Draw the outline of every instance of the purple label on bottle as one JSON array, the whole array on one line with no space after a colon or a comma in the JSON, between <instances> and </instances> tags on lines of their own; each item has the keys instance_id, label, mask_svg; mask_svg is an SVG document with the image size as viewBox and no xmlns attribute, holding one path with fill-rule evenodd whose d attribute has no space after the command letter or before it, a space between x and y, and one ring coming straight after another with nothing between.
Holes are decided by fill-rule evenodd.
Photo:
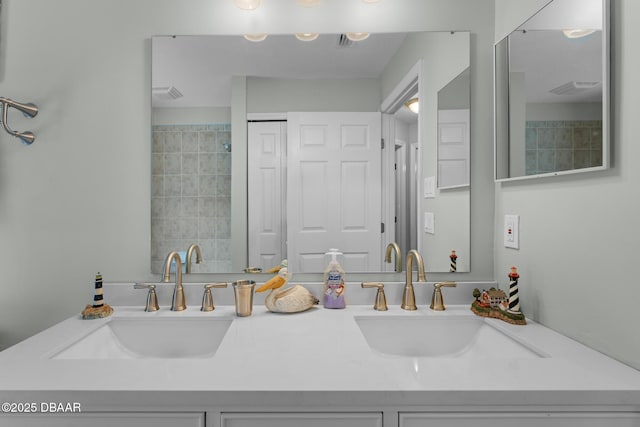
<instances>
[{"instance_id":1,"label":"purple label on bottle","mask_svg":"<svg viewBox=\"0 0 640 427\"><path fill-rule=\"evenodd\" d=\"M328 284L325 291L324 298L324 307L332 309L342 309L346 307L346 304L344 296L344 286L342 283L336 284L331 284L328 279Z\"/></svg>"}]
</instances>

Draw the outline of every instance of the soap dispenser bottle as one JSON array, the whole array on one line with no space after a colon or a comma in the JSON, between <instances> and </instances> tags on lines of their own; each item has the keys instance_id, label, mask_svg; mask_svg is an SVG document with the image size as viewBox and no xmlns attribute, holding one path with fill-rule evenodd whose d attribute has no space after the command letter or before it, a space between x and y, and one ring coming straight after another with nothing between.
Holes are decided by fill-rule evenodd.
<instances>
[{"instance_id":1,"label":"soap dispenser bottle","mask_svg":"<svg viewBox=\"0 0 640 427\"><path fill-rule=\"evenodd\" d=\"M331 256L331 260L324 272L324 281L323 302L324 308L335 309L344 309L346 306L346 302L344 293L345 287L345 274L344 270L339 263L336 256L343 254L336 249L332 248L325 255Z\"/></svg>"}]
</instances>

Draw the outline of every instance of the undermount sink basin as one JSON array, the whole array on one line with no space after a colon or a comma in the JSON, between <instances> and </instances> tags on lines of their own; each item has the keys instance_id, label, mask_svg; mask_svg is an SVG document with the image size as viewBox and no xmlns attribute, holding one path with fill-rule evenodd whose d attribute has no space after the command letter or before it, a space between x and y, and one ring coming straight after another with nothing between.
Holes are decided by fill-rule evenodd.
<instances>
[{"instance_id":1,"label":"undermount sink basin","mask_svg":"<svg viewBox=\"0 0 640 427\"><path fill-rule=\"evenodd\" d=\"M485 319L472 315L416 316L362 316L355 319L369 347L373 350L387 356L421 358L419 357L442 358L483 357L488 358L531 358L544 357L543 354L518 341L487 323Z\"/></svg>"},{"instance_id":2,"label":"undermount sink basin","mask_svg":"<svg viewBox=\"0 0 640 427\"><path fill-rule=\"evenodd\" d=\"M233 319L209 318L155 318L151 319L133 318L113 318L107 323L53 355L52 359L129 359L152 358L208 358L214 355Z\"/></svg>"}]
</instances>

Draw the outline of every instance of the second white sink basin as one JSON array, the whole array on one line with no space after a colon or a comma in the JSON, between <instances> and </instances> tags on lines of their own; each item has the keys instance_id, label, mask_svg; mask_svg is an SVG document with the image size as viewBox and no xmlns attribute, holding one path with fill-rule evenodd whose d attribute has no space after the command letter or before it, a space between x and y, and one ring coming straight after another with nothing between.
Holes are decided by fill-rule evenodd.
<instances>
[{"instance_id":1,"label":"second white sink basin","mask_svg":"<svg viewBox=\"0 0 640 427\"><path fill-rule=\"evenodd\" d=\"M443 358L474 357L497 358L529 358L544 357L543 354L516 340L488 324L484 319L471 314L471 315L419 316L362 316L355 319L367 343L372 350L388 356L411 357L438 357Z\"/></svg>"},{"instance_id":2,"label":"second white sink basin","mask_svg":"<svg viewBox=\"0 0 640 427\"><path fill-rule=\"evenodd\" d=\"M159 318L145 319L139 318L114 318L102 326L68 346L51 357L55 359L129 359L152 358L208 358L214 356L233 319L217 318Z\"/></svg>"}]
</instances>

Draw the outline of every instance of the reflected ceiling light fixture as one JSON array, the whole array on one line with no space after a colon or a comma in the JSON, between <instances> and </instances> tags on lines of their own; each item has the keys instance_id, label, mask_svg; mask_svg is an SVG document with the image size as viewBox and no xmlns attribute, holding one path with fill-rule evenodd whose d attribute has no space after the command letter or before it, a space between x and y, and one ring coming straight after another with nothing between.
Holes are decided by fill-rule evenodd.
<instances>
[{"instance_id":1,"label":"reflected ceiling light fixture","mask_svg":"<svg viewBox=\"0 0 640 427\"><path fill-rule=\"evenodd\" d=\"M243 37L247 40L253 42L260 42L264 41L267 37L268 35L265 33L257 33L253 34L244 34Z\"/></svg>"},{"instance_id":2,"label":"reflected ceiling light fixture","mask_svg":"<svg viewBox=\"0 0 640 427\"><path fill-rule=\"evenodd\" d=\"M410 109L413 113L418 114L419 112L419 99L417 98L410 98L405 104L406 107Z\"/></svg>"},{"instance_id":3,"label":"reflected ceiling light fixture","mask_svg":"<svg viewBox=\"0 0 640 427\"><path fill-rule=\"evenodd\" d=\"M573 39L585 37L595 32L597 30L591 29L566 29L562 31L566 38Z\"/></svg>"},{"instance_id":4,"label":"reflected ceiling light fixture","mask_svg":"<svg viewBox=\"0 0 640 427\"><path fill-rule=\"evenodd\" d=\"M239 8L243 10L254 10L258 8L261 4L261 0L234 0L234 4Z\"/></svg>"},{"instance_id":5,"label":"reflected ceiling light fixture","mask_svg":"<svg viewBox=\"0 0 640 427\"><path fill-rule=\"evenodd\" d=\"M320 0L296 0L296 2L306 7L313 7L317 6L320 2Z\"/></svg>"},{"instance_id":6,"label":"reflected ceiling light fixture","mask_svg":"<svg viewBox=\"0 0 640 427\"><path fill-rule=\"evenodd\" d=\"M163 86L161 87L152 87L152 96L160 100L174 100L183 97L183 95L178 89L173 86Z\"/></svg>"},{"instance_id":7,"label":"reflected ceiling light fixture","mask_svg":"<svg viewBox=\"0 0 640 427\"><path fill-rule=\"evenodd\" d=\"M601 84L599 81L571 81L564 84L554 88L550 90L550 92L559 95L573 95L581 93L597 87Z\"/></svg>"},{"instance_id":8,"label":"reflected ceiling light fixture","mask_svg":"<svg viewBox=\"0 0 640 427\"><path fill-rule=\"evenodd\" d=\"M368 4L372 3L376 3L380 0L361 0L365 3L369 3Z\"/></svg>"},{"instance_id":9,"label":"reflected ceiling light fixture","mask_svg":"<svg viewBox=\"0 0 640 427\"><path fill-rule=\"evenodd\" d=\"M370 33L366 32L347 32L346 35L349 40L356 42L362 41L366 39L370 36Z\"/></svg>"},{"instance_id":10,"label":"reflected ceiling light fixture","mask_svg":"<svg viewBox=\"0 0 640 427\"><path fill-rule=\"evenodd\" d=\"M319 37L319 33L296 33L295 36L298 40L303 41L311 41L315 40Z\"/></svg>"}]
</instances>

